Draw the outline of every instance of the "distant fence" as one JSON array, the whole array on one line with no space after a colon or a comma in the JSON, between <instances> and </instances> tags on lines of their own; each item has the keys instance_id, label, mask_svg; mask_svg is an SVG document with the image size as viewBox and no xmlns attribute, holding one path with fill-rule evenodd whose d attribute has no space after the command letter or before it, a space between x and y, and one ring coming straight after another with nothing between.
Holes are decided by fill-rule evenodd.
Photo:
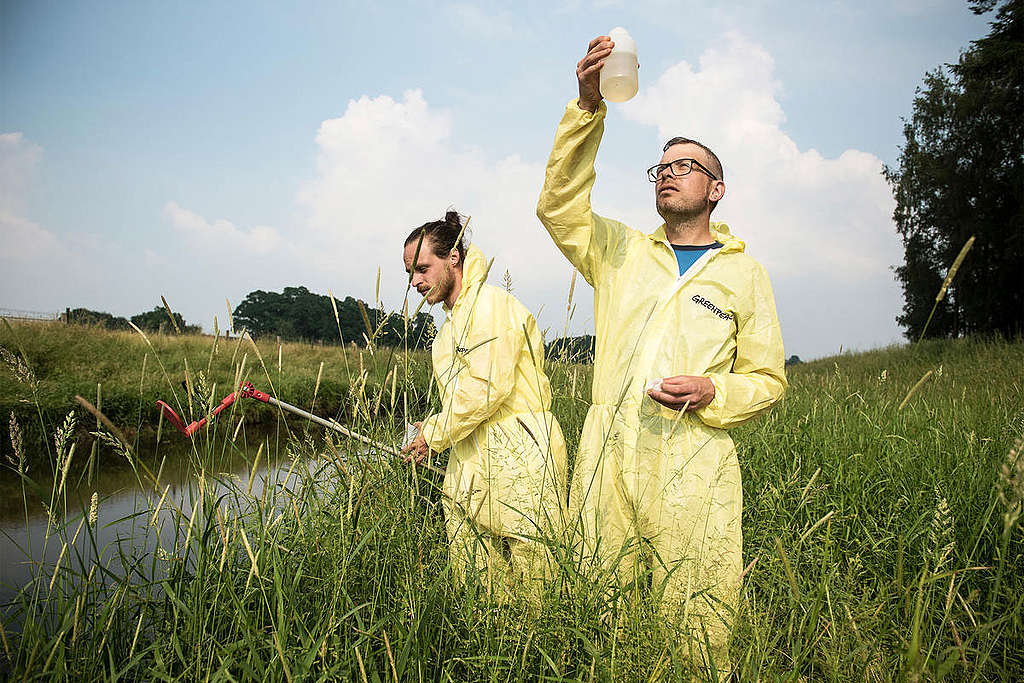
<instances>
[{"instance_id":1,"label":"distant fence","mask_svg":"<svg viewBox=\"0 0 1024 683\"><path fill-rule=\"evenodd\" d=\"M0 318L4 318L10 320L23 320L34 321L55 322L62 321L62 313L42 312L0 308Z\"/></svg>"}]
</instances>

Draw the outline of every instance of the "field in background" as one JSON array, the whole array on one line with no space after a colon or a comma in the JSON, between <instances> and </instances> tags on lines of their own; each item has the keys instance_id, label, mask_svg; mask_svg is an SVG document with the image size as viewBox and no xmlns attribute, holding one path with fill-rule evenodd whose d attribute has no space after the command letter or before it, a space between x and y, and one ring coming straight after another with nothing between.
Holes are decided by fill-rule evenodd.
<instances>
[{"instance_id":1,"label":"field in background","mask_svg":"<svg viewBox=\"0 0 1024 683\"><path fill-rule=\"evenodd\" d=\"M151 556L134 558L91 545L90 510L62 509L58 476L49 508L55 519L51 542L67 549L55 565L43 567L5 614L0 675L57 680L127 679L396 680L685 680L708 673L686 656L694 643L664 628L645 599L618 601L593 572L575 562L570 540L548 539L561 568L544 598L542 619L534 619L518 605L496 605L483 584L457 584L448 565L435 476L387 460L361 460L358 444L333 441L299 427L285 445L269 445L255 458L319 458L319 468L300 468L256 498L244 479L234 482L230 500L203 495L176 511L178 525ZM1018 456L1024 425L1024 343L960 339L837 357L789 368L790 392L768 416L734 431L744 478L744 593L731 653L740 680L1020 680L1024 675L1024 537L1017 519L1024 494L1024 463ZM36 357L17 327L38 384L35 394L57 445L49 470L61 472L71 446L60 441L60 420L72 406L50 392L95 394L95 381L123 387L118 426L145 423L141 415L189 369L224 384L237 375L243 353L253 382L272 381L282 399L308 407L322 359L321 393L329 376L338 384L317 412L343 414L349 425L374 437L391 439L407 415L430 404L427 357L379 350L349 355L347 371L340 350L284 346L277 370L277 345L260 346L261 366L249 341L192 339L113 337L97 359L96 338L40 340ZM589 399L589 367L549 362L557 415L574 451ZM218 462L239 416L232 415L187 453L199 481L218 479ZM159 476L139 465L135 447L106 436L98 448L129 463L157 509L161 505ZM75 357L105 368L105 379L69 380ZM27 385L6 368L0 372L0 396L25 395ZM96 420L79 410L79 424Z\"/></svg>"}]
</instances>

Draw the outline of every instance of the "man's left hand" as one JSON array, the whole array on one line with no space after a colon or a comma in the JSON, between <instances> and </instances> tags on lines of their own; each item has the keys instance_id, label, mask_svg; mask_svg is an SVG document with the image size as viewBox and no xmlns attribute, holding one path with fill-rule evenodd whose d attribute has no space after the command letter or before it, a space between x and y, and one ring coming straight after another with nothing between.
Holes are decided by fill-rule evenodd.
<instances>
[{"instance_id":1,"label":"man's left hand","mask_svg":"<svg viewBox=\"0 0 1024 683\"><path fill-rule=\"evenodd\" d=\"M715 386L708 377L680 375L662 379L661 391L650 389L647 393L655 401L673 410L681 410L685 407L687 412L697 410L706 406L713 400L715 393Z\"/></svg>"}]
</instances>

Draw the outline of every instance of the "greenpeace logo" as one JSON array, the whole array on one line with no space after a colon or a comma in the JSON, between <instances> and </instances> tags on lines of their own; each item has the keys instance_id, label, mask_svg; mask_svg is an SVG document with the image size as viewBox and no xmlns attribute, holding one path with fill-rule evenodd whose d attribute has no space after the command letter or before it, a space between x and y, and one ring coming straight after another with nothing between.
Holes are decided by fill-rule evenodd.
<instances>
[{"instance_id":1,"label":"greenpeace logo","mask_svg":"<svg viewBox=\"0 0 1024 683\"><path fill-rule=\"evenodd\" d=\"M710 301L699 295L694 295L691 300L697 304L706 308L714 313L721 318L727 320L733 319L733 313L724 311Z\"/></svg>"}]
</instances>

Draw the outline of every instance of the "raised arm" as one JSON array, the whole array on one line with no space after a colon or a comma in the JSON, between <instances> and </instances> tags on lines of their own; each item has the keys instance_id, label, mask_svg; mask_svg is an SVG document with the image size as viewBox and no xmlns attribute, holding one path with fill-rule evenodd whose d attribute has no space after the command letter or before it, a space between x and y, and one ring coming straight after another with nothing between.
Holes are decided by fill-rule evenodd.
<instances>
[{"instance_id":1,"label":"raised arm","mask_svg":"<svg viewBox=\"0 0 1024 683\"><path fill-rule=\"evenodd\" d=\"M603 133L606 109L599 91L599 72L613 44L605 35L591 40L586 56L577 64L576 72L579 84L579 99L569 103L557 130L553 147L547 166L544 183L537 207L537 215L561 251L592 286L596 283L605 254L620 240L624 229L619 223L601 218L591 211L590 194L596 177L594 163Z\"/></svg>"}]
</instances>

